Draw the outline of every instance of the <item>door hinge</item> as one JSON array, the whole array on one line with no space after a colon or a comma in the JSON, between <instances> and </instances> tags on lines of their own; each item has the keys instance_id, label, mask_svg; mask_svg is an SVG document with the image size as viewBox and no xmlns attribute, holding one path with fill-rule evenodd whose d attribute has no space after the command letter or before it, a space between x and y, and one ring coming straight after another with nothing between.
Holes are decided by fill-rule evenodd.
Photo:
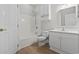
<instances>
[{"instance_id":1,"label":"door hinge","mask_svg":"<svg viewBox=\"0 0 79 59\"><path fill-rule=\"evenodd\" d=\"M19 24L17 24L17 29L19 26Z\"/></svg>"},{"instance_id":2,"label":"door hinge","mask_svg":"<svg viewBox=\"0 0 79 59\"><path fill-rule=\"evenodd\" d=\"M19 46L19 44L17 44L17 49Z\"/></svg>"},{"instance_id":3,"label":"door hinge","mask_svg":"<svg viewBox=\"0 0 79 59\"><path fill-rule=\"evenodd\" d=\"M18 9L18 4L17 7Z\"/></svg>"}]
</instances>

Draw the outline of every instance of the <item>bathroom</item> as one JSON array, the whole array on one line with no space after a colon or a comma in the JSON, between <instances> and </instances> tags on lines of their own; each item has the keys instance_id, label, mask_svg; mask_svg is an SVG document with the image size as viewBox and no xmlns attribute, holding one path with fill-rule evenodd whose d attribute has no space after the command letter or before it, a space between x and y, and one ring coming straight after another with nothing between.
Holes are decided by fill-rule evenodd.
<instances>
[{"instance_id":1,"label":"bathroom","mask_svg":"<svg viewBox=\"0 0 79 59\"><path fill-rule=\"evenodd\" d=\"M0 50L0 54L17 54L15 53L20 54L60 54L64 53L71 54L79 53L79 45L78 47L79 41L78 37L79 35L79 19L78 21L79 13L79 5L77 4L0 4L0 47L1 45ZM36 49L40 51L38 51L34 50Z\"/></svg>"},{"instance_id":2,"label":"bathroom","mask_svg":"<svg viewBox=\"0 0 79 59\"><path fill-rule=\"evenodd\" d=\"M31 24L33 27L33 29L31 26L31 32L32 30L31 34L28 35L27 33L28 37L26 41L26 39L24 36L25 40L23 39L22 34L22 33L25 34L22 32L20 37L22 37L22 39L21 43L20 48L29 46L34 43L38 43L36 44L38 48L39 47L44 46L47 42L47 45L48 49L52 50L51 52L56 54L63 53L72 54L79 53L78 50L79 52L78 45L78 33L79 29L78 24L79 20L78 22L78 12L79 6L76 4L38 4L34 5L30 5L34 8L33 11L32 10L34 18L34 22L33 24L33 20ZM23 30L23 29L21 30L25 32L27 32ZM68 43L70 46L67 46ZM29 37L29 35L31 36L33 37ZM66 39L70 39L70 40L66 40ZM71 40L73 39L75 39L76 40ZM61 35L63 34L64 36ZM34 53L36 52L31 52ZM30 32L29 30L28 32ZM56 38L55 36L56 34ZM26 44L27 42L27 46ZM73 35L73 38L72 37ZM32 40L29 40L30 39ZM25 42L22 42L23 41Z\"/></svg>"}]
</instances>

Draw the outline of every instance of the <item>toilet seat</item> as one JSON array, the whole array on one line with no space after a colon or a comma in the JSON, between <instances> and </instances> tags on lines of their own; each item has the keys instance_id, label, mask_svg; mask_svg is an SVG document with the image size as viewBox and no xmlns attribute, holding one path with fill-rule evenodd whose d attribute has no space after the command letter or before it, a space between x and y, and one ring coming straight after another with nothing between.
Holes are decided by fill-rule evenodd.
<instances>
[{"instance_id":1,"label":"toilet seat","mask_svg":"<svg viewBox=\"0 0 79 59\"><path fill-rule=\"evenodd\" d=\"M41 36L37 38L39 39L37 40L42 41L46 39L46 37L42 36Z\"/></svg>"},{"instance_id":2,"label":"toilet seat","mask_svg":"<svg viewBox=\"0 0 79 59\"><path fill-rule=\"evenodd\" d=\"M47 43L48 35L49 37L48 31L44 31L43 33L42 31L42 34L37 36L38 47L39 46L41 46Z\"/></svg>"}]
</instances>

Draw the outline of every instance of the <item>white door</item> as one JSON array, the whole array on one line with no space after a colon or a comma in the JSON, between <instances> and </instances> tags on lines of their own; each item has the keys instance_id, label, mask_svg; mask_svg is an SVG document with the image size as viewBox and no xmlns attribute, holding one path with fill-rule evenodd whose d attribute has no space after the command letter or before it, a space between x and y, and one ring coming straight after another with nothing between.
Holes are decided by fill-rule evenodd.
<instances>
[{"instance_id":1,"label":"white door","mask_svg":"<svg viewBox=\"0 0 79 59\"><path fill-rule=\"evenodd\" d=\"M8 51L8 34L9 36L8 31L8 10L7 5L0 5L0 29L3 29L3 31L0 31L0 53L7 53Z\"/></svg>"},{"instance_id":2,"label":"white door","mask_svg":"<svg viewBox=\"0 0 79 59\"><path fill-rule=\"evenodd\" d=\"M16 5L10 5L6 4L8 5L4 4L6 5L2 4L4 5L0 5L0 53L15 53L17 46L16 42L17 43L16 39L17 40L16 34L17 36L16 31L17 30L16 23L16 11L15 13L16 9Z\"/></svg>"},{"instance_id":3,"label":"white door","mask_svg":"<svg viewBox=\"0 0 79 59\"><path fill-rule=\"evenodd\" d=\"M70 34L63 34L62 37L63 37L61 41L61 50L67 53L79 53L78 50L78 35Z\"/></svg>"}]
</instances>

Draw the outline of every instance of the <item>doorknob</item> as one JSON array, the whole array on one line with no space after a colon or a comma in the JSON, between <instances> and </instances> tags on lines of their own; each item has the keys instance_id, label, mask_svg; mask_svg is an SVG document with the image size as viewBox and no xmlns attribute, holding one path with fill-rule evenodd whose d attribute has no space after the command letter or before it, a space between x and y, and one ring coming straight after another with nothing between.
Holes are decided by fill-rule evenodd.
<instances>
[{"instance_id":1,"label":"doorknob","mask_svg":"<svg viewBox=\"0 0 79 59\"><path fill-rule=\"evenodd\" d=\"M5 31L7 29L4 29L0 28L0 31Z\"/></svg>"}]
</instances>

